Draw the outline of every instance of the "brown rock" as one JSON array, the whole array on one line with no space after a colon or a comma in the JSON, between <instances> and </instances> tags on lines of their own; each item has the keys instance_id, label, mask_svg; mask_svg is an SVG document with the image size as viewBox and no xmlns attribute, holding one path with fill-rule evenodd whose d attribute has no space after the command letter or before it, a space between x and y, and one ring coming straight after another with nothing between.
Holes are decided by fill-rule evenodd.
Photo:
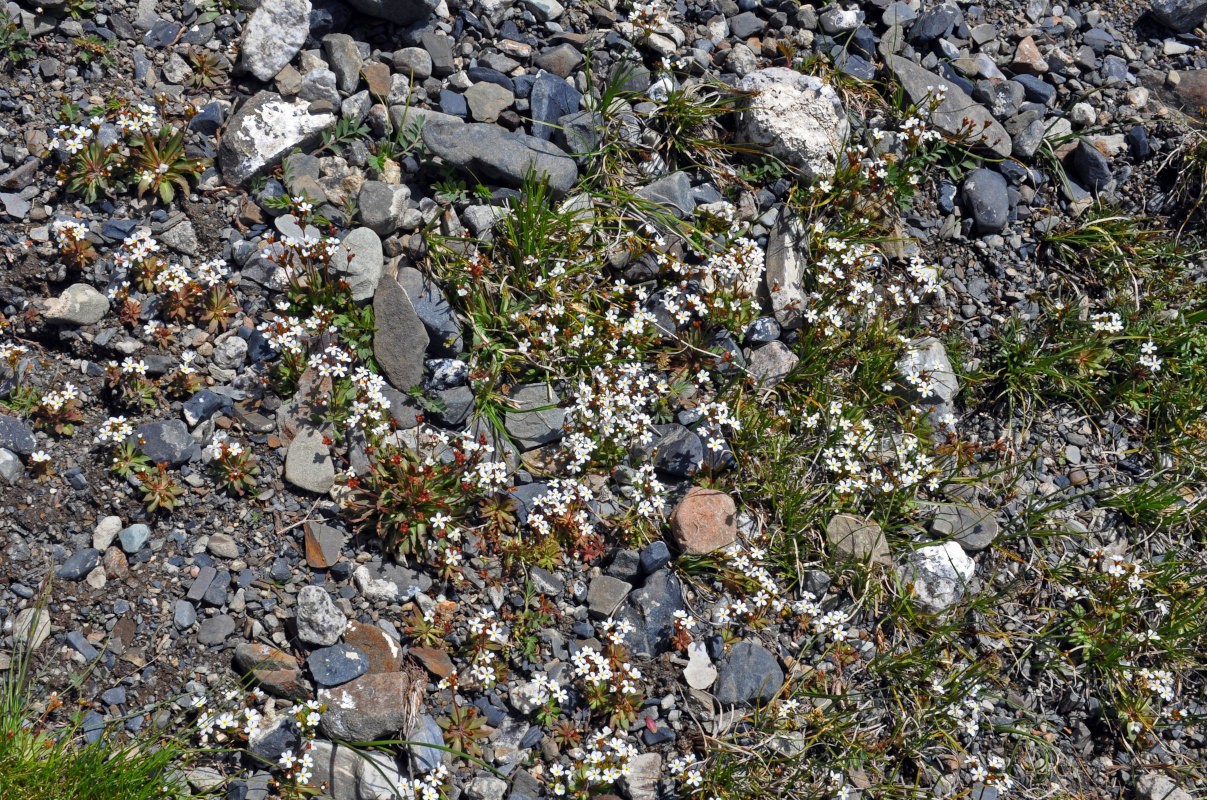
<instances>
[{"instance_id":1,"label":"brown rock","mask_svg":"<svg viewBox=\"0 0 1207 800\"><path fill-rule=\"evenodd\" d=\"M423 646L412 646L408 652L435 676L442 678L448 677L453 672L453 665L446 651L440 648Z\"/></svg>"},{"instance_id":2,"label":"brown rock","mask_svg":"<svg viewBox=\"0 0 1207 800\"><path fill-rule=\"evenodd\" d=\"M357 742L374 741L385 738L406 738L418 716L422 695L422 685L417 683L418 697L413 696L410 677L404 672L363 675L350 682L331 689L321 689L318 693L318 701L328 706L320 721L320 730L326 738Z\"/></svg>"},{"instance_id":3,"label":"brown rock","mask_svg":"<svg viewBox=\"0 0 1207 800\"><path fill-rule=\"evenodd\" d=\"M389 67L385 64L378 62L370 62L362 65L362 72L371 94L379 98L384 98L389 95L391 88L391 76Z\"/></svg>"},{"instance_id":4,"label":"brown rock","mask_svg":"<svg viewBox=\"0 0 1207 800\"><path fill-rule=\"evenodd\" d=\"M1039 75L1048 71L1049 67L1046 61L1042 56L1033 38L1029 36L1021 40L1016 49L1011 67L1017 72Z\"/></svg>"},{"instance_id":5,"label":"brown rock","mask_svg":"<svg viewBox=\"0 0 1207 800\"><path fill-rule=\"evenodd\" d=\"M835 514L825 528L832 552L838 559L863 563L876 563L886 566L891 565L891 555L880 526L868 519L850 514Z\"/></svg>"},{"instance_id":6,"label":"brown rock","mask_svg":"<svg viewBox=\"0 0 1207 800\"><path fill-rule=\"evenodd\" d=\"M398 671L402 664L402 647L377 626L352 622L344 636L345 643L361 651L368 661L367 674L378 674Z\"/></svg>"},{"instance_id":7,"label":"brown rock","mask_svg":"<svg viewBox=\"0 0 1207 800\"><path fill-rule=\"evenodd\" d=\"M111 546L105 552L102 559L102 564L105 576L111 579L117 579L124 578L128 573L128 561L124 553L117 546Z\"/></svg>"},{"instance_id":8,"label":"brown rock","mask_svg":"<svg viewBox=\"0 0 1207 800\"><path fill-rule=\"evenodd\" d=\"M1207 70L1191 70L1177 73L1179 79L1173 89L1179 104L1183 110L1202 119L1207 117Z\"/></svg>"},{"instance_id":9,"label":"brown rock","mask_svg":"<svg viewBox=\"0 0 1207 800\"><path fill-rule=\"evenodd\" d=\"M737 536L736 519L736 507L734 501L725 493L700 487L692 487L670 516L671 530L677 545L685 554L700 555L712 552L733 542Z\"/></svg>"},{"instance_id":10,"label":"brown rock","mask_svg":"<svg viewBox=\"0 0 1207 800\"><path fill-rule=\"evenodd\" d=\"M240 674L249 675L266 691L276 696L288 699L296 699L304 697L308 694L308 687L303 683L299 663L294 656L269 646L257 643L245 643L235 648L234 665Z\"/></svg>"},{"instance_id":11,"label":"brown rock","mask_svg":"<svg viewBox=\"0 0 1207 800\"><path fill-rule=\"evenodd\" d=\"M328 569L339 560L344 537L342 533L336 529L322 523L310 521L306 523L304 540L306 559L310 567L317 569Z\"/></svg>"}]
</instances>

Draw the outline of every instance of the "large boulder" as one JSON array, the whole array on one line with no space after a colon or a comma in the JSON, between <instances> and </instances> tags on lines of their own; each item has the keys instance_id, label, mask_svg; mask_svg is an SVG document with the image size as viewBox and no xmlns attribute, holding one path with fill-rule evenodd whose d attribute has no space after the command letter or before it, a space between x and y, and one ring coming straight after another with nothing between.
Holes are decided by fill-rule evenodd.
<instances>
[{"instance_id":1,"label":"large boulder","mask_svg":"<svg viewBox=\"0 0 1207 800\"><path fill-rule=\"evenodd\" d=\"M841 101L831 87L821 79L782 67L774 67L750 72L739 82L738 89L758 93L748 101L739 118L738 136L744 141L765 147L769 152L800 168L808 179L831 176L849 132L849 127Z\"/></svg>"},{"instance_id":2,"label":"large boulder","mask_svg":"<svg viewBox=\"0 0 1207 800\"><path fill-rule=\"evenodd\" d=\"M449 164L471 173L482 180L493 180L514 188L520 188L528 172L547 177L551 191L558 196L564 195L576 183L578 171L574 160L552 143L527 134L510 132L491 123L468 123L430 122L423 127L422 138L429 150Z\"/></svg>"},{"instance_id":3,"label":"large boulder","mask_svg":"<svg viewBox=\"0 0 1207 800\"><path fill-rule=\"evenodd\" d=\"M309 103L303 100L287 101L274 92L263 91L256 94L241 107L232 118L219 148L219 164L226 181L233 185L242 185L270 171L281 159L295 148L309 149L320 142L323 132L334 126L337 117L330 113L310 114Z\"/></svg>"},{"instance_id":4,"label":"large boulder","mask_svg":"<svg viewBox=\"0 0 1207 800\"><path fill-rule=\"evenodd\" d=\"M1163 25L1176 32L1183 33L1191 31L1202 23L1207 16L1207 0L1151 0L1150 11L1153 18Z\"/></svg>"},{"instance_id":5,"label":"large boulder","mask_svg":"<svg viewBox=\"0 0 1207 800\"><path fill-rule=\"evenodd\" d=\"M439 4L438 0L348 0L348 4L358 11L396 24L403 25L428 17L436 8Z\"/></svg>"},{"instance_id":6,"label":"large boulder","mask_svg":"<svg viewBox=\"0 0 1207 800\"><path fill-rule=\"evenodd\" d=\"M245 27L241 47L241 62L244 69L262 81L270 81L288 64L304 45L310 29L310 16L312 8L310 0L265 0L253 14Z\"/></svg>"}]
</instances>

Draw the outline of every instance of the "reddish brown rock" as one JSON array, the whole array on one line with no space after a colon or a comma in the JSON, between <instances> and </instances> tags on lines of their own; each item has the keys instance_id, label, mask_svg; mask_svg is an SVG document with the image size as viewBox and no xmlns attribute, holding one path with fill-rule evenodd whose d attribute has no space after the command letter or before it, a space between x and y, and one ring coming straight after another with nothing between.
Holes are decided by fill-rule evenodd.
<instances>
[{"instance_id":1,"label":"reddish brown rock","mask_svg":"<svg viewBox=\"0 0 1207 800\"><path fill-rule=\"evenodd\" d=\"M328 569L339 560L344 537L342 533L336 529L322 523L310 521L306 523L304 540L306 560L310 567L317 569Z\"/></svg>"},{"instance_id":2,"label":"reddish brown rock","mask_svg":"<svg viewBox=\"0 0 1207 800\"><path fill-rule=\"evenodd\" d=\"M321 689L318 693L318 701L328 706L320 721L320 730L325 737L352 742L376 741L385 738L406 738L421 713L422 683L414 684L414 692L409 675L404 672L363 675L350 682L331 689Z\"/></svg>"},{"instance_id":3,"label":"reddish brown rock","mask_svg":"<svg viewBox=\"0 0 1207 800\"><path fill-rule=\"evenodd\" d=\"M355 622L351 622L344 636L344 642L364 654L368 662L367 674L378 674L398 671L402 665L402 648L379 627Z\"/></svg>"},{"instance_id":4,"label":"reddish brown rock","mask_svg":"<svg viewBox=\"0 0 1207 800\"><path fill-rule=\"evenodd\" d=\"M437 647L413 646L409 649L409 653L434 675L440 678L448 677L453 672L453 664L446 651Z\"/></svg>"},{"instance_id":5,"label":"reddish brown rock","mask_svg":"<svg viewBox=\"0 0 1207 800\"><path fill-rule=\"evenodd\" d=\"M117 546L111 546L105 552L102 559L102 564L105 576L111 579L119 579L125 577L128 573L128 561L124 553Z\"/></svg>"},{"instance_id":6,"label":"reddish brown rock","mask_svg":"<svg viewBox=\"0 0 1207 800\"><path fill-rule=\"evenodd\" d=\"M701 555L710 553L733 542L737 537L736 518L736 507L734 501L725 493L700 487L692 487L670 516L670 526L675 542L683 553L691 555Z\"/></svg>"},{"instance_id":7,"label":"reddish brown rock","mask_svg":"<svg viewBox=\"0 0 1207 800\"><path fill-rule=\"evenodd\" d=\"M391 88L391 78L389 66L379 62L368 62L362 66L361 70L369 89L370 93L379 98L384 98L389 95Z\"/></svg>"},{"instance_id":8,"label":"reddish brown rock","mask_svg":"<svg viewBox=\"0 0 1207 800\"><path fill-rule=\"evenodd\" d=\"M294 656L269 646L257 643L245 643L235 648L234 665L241 675L251 675L257 684L270 694L287 699L298 699L307 696L308 688L303 681L299 663Z\"/></svg>"},{"instance_id":9,"label":"reddish brown rock","mask_svg":"<svg viewBox=\"0 0 1207 800\"><path fill-rule=\"evenodd\" d=\"M1017 46L1011 67L1017 72L1021 72L1033 75L1039 75L1048 71L1049 67L1046 61L1041 54L1033 38L1029 36L1021 40Z\"/></svg>"}]
</instances>

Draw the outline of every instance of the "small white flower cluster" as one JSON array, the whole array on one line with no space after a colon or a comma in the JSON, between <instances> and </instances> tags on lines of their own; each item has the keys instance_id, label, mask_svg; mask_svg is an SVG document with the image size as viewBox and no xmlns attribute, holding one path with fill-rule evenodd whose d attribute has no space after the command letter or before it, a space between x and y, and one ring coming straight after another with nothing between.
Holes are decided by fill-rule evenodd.
<instances>
[{"instance_id":1,"label":"small white flower cluster","mask_svg":"<svg viewBox=\"0 0 1207 800\"><path fill-rule=\"evenodd\" d=\"M838 771L829 770L827 778L827 788L836 800L851 800L858 795L855 788L848 783L844 774Z\"/></svg>"},{"instance_id":2,"label":"small white flower cluster","mask_svg":"<svg viewBox=\"0 0 1207 800\"><path fill-rule=\"evenodd\" d=\"M612 363L592 368L590 375L579 380L576 390L574 404L566 410L564 425L570 431L563 441L563 446L571 455L569 470L574 473L581 472L603 444L623 446L626 451L633 442L648 444L652 439L653 419L647 410L652 403L670 391L666 381L647 372L638 365L629 363Z\"/></svg>"},{"instance_id":3,"label":"small white flower cluster","mask_svg":"<svg viewBox=\"0 0 1207 800\"><path fill-rule=\"evenodd\" d=\"M125 134L150 132L159 125L159 116L157 111L153 106L143 103L137 103L119 110L115 122L118 128Z\"/></svg>"},{"instance_id":4,"label":"small white flower cluster","mask_svg":"<svg viewBox=\"0 0 1207 800\"><path fill-rule=\"evenodd\" d=\"M835 609L814 617L811 623L812 630L819 635L829 635L836 642L844 642L848 635L847 631L843 627L848 619L846 613Z\"/></svg>"},{"instance_id":5,"label":"small white flower cluster","mask_svg":"<svg viewBox=\"0 0 1207 800\"><path fill-rule=\"evenodd\" d=\"M554 796L563 796L567 794L582 795L589 793L591 785L611 785L620 778L631 774L633 758L637 755L636 747L622 738L619 734L614 735L610 728L605 727L592 735L585 747L586 751L581 757L575 757L570 767L559 763L550 765L549 771L553 780L549 787Z\"/></svg>"},{"instance_id":6,"label":"small white flower cluster","mask_svg":"<svg viewBox=\"0 0 1207 800\"><path fill-rule=\"evenodd\" d=\"M571 479L555 478L549 482L547 490L532 501L532 507L527 520L527 525L542 538L556 535L558 527L567 527L576 539L587 538L595 534L595 527L586 504L592 499L592 494L586 484Z\"/></svg>"},{"instance_id":7,"label":"small white flower cluster","mask_svg":"<svg viewBox=\"0 0 1207 800\"><path fill-rule=\"evenodd\" d=\"M930 689L936 697L936 703L946 703L945 707L939 707L942 713L947 714L960 733L970 741L976 738L980 731L981 710L980 699L981 685L977 683L968 688L957 679L953 681L951 692L945 685L944 681L936 677L931 677Z\"/></svg>"},{"instance_id":8,"label":"small white flower cluster","mask_svg":"<svg viewBox=\"0 0 1207 800\"><path fill-rule=\"evenodd\" d=\"M587 683L606 688L610 693L622 696L636 694L641 691L642 672L628 661L614 667L603 654L590 648L582 648L571 657L576 677ZM598 629L603 637L613 645L623 646L624 636L634 631L634 625L627 620L608 619L600 624Z\"/></svg>"},{"instance_id":9,"label":"small white flower cluster","mask_svg":"<svg viewBox=\"0 0 1207 800\"><path fill-rule=\"evenodd\" d=\"M650 0L650 2L634 2L627 17L627 21L639 27L651 31L656 30L669 23L667 12L660 0Z\"/></svg>"},{"instance_id":10,"label":"small white flower cluster","mask_svg":"<svg viewBox=\"0 0 1207 800\"><path fill-rule=\"evenodd\" d=\"M635 491L635 509L640 516L648 518L655 518L662 512L662 499L665 495L666 487L657 479L655 467L651 464L643 464L632 473L632 485Z\"/></svg>"},{"instance_id":11,"label":"small white flower cluster","mask_svg":"<svg viewBox=\"0 0 1207 800\"><path fill-rule=\"evenodd\" d=\"M749 622L761 617L769 609L779 614L789 605L783 598L784 593L770 572L759 562L763 560L766 554L762 548L753 547L747 552L740 552L733 555L731 559L732 569L757 587L749 597L719 604L713 611L713 621L720 625L728 625L737 620L744 619Z\"/></svg>"},{"instance_id":12,"label":"small white flower cluster","mask_svg":"<svg viewBox=\"0 0 1207 800\"><path fill-rule=\"evenodd\" d=\"M41 404L53 412L58 412L67 403L80 397L80 392L78 388L70 383L66 383L62 389L52 391L45 394L41 400Z\"/></svg>"},{"instance_id":13,"label":"small white flower cluster","mask_svg":"<svg viewBox=\"0 0 1207 800\"><path fill-rule=\"evenodd\" d=\"M408 780L404 778L396 788L402 800L440 800L445 796L444 789L450 775L449 767L441 761L432 770L421 777Z\"/></svg>"},{"instance_id":14,"label":"small white flower cluster","mask_svg":"<svg viewBox=\"0 0 1207 800\"><path fill-rule=\"evenodd\" d=\"M135 375L138 377L145 377L147 372L147 366L144 360L139 359L135 359L131 356L127 356L122 362L120 366L120 372L124 375ZM116 362L110 362L110 366L117 366Z\"/></svg>"},{"instance_id":15,"label":"small white flower cluster","mask_svg":"<svg viewBox=\"0 0 1207 800\"><path fill-rule=\"evenodd\" d=\"M565 705L569 700L569 694L558 682L542 673L537 673L526 687L526 693L530 701L539 706L543 706L551 700L560 706Z\"/></svg>"},{"instance_id":16,"label":"small white flower cluster","mask_svg":"<svg viewBox=\"0 0 1207 800\"><path fill-rule=\"evenodd\" d=\"M390 432L390 417L391 402L384 393L387 384L384 378L362 366L358 366L352 376L352 383L359 390L352 403L351 412L346 424L351 428L363 430L371 436L382 437Z\"/></svg>"},{"instance_id":17,"label":"small white flower cluster","mask_svg":"<svg viewBox=\"0 0 1207 800\"><path fill-rule=\"evenodd\" d=\"M495 612L491 609L485 608L469 621L468 626L471 633L476 636L481 637L486 641L501 644L506 643L509 633L506 627L495 618Z\"/></svg>"},{"instance_id":18,"label":"small white flower cluster","mask_svg":"<svg viewBox=\"0 0 1207 800\"><path fill-rule=\"evenodd\" d=\"M286 750L279 757L278 764L285 772L287 778L295 780L300 784L308 784L312 776L313 768L313 757L308 747L296 758L291 748Z\"/></svg>"},{"instance_id":19,"label":"small white flower cluster","mask_svg":"<svg viewBox=\"0 0 1207 800\"><path fill-rule=\"evenodd\" d=\"M315 326L322 324L320 320L310 319L305 325L295 317L291 316L277 318L263 322L256 329L263 334L269 346L278 353L288 353L298 356L303 355L305 351L305 342L308 336L308 331L313 330Z\"/></svg>"},{"instance_id":20,"label":"small white flower cluster","mask_svg":"<svg viewBox=\"0 0 1207 800\"><path fill-rule=\"evenodd\" d=\"M213 458L237 457L243 454L244 450L243 445L236 441L229 438L229 434L224 431L217 431L211 442L205 449L209 456Z\"/></svg>"},{"instance_id":21,"label":"small white flower cluster","mask_svg":"<svg viewBox=\"0 0 1207 800\"><path fill-rule=\"evenodd\" d=\"M346 377L349 373L350 367L354 360L353 354L338 345L333 343L328 345L323 351L310 355L307 364L308 368L315 371L321 377L330 377L334 379Z\"/></svg>"},{"instance_id":22,"label":"small white flower cluster","mask_svg":"<svg viewBox=\"0 0 1207 800\"><path fill-rule=\"evenodd\" d=\"M866 420L851 420L844 415L848 407L841 399L830 403L826 431L831 442L836 438L838 443L826 446L822 452L822 465L833 474L839 476L835 489L839 494L851 494L867 490L886 493L916 485L927 479L934 477L935 467L932 457L923 451L920 440L912 434L903 434L893 438L896 465L885 463L876 452L876 444L880 438L870 422ZM806 427L815 427L819 421L819 415L810 415L803 420Z\"/></svg>"},{"instance_id":23,"label":"small white flower cluster","mask_svg":"<svg viewBox=\"0 0 1207 800\"><path fill-rule=\"evenodd\" d=\"M34 463L41 464L47 463L51 461L51 456L44 451L38 449L31 454L30 458Z\"/></svg>"},{"instance_id":24,"label":"small white flower cluster","mask_svg":"<svg viewBox=\"0 0 1207 800\"><path fill-rule=\"evenodd\" d=\"M1005 795L1014 787L1014 780L1006 771L1006 765L1004 760L1001 756L991 755L982 763L980 756L969 756L966 763L971 781L979 782L997 789L1000 797Z\"/></svg>"},{"instance_id":25,"label":"small white flower cluster","mask_svg":"<svg viewBox=\"0 0 1207 800\"><path fill-rule=\"evenodd\" d=\"M705 762L699 759L693 753L688 753L670 759L666 765L666 770L671 779L680 781L683 787L692 792L700 790L703 786L704 779L703 770Z\"/></svg>"},{"instance_id":26,"label":"small white flower cluster","mask_svg":"<svg viewBox=\"0 0 1207 800\"><path fill-rule=\"evenodd\" d=\"M1174 689L1174 676L1169 670L1142 668L1135 673L1136 682L1148 691L1158 696L1166 702L1173 702L1176 696Z\"/></svg>"},{"instance_id":27,"label":"small white flower cluster","mask_svg":"<svg viewBox=\"0 0 1207 800\"><path fill-rule=\"evenodd\" d=\"M83 150L94 134L93 129L86 125L68 125L64 124L56 127L53 132L55 137L50 142L50 148L69 154L75 154Z\"/></svg>"},{"instance_id":28,"label":"small white flower cluster","mask_svg":"<svg viewBox=\"0 0 1207 800\"><path fill-rule=\"evenodd\" d=\"M1123 332L1124 326L1121 316L1115 312L1105 312L1094 314L1090 318L1092 329L1097 332L1103 332L1111 334L1117 334Z\"/></svg>"},{"instance_id":29,"label":"small white flower cluster","mask_svg":"<svg viewBox=\"0 0 1207 800\"><path fill-rule=\"evenodd\" d=\"M1133 563L1120 554L1099 553L1101 570L1111 578L1122 578L1126 576L1129 590L1133 592L1140 591L1144 586L1142 574L1142 566L1138 563Z\"/></svg>"},{"instance_id":30,"label":"small white flower cluster","mask_svg":"<svg viewBox=\"0 0 1207 800\"><path fill-rule=\"evenodd\" d=\"M17 345L5 342L0 344L0 360L7 361L13 361L20 358L23 355L28 352L28 348L23 345Z\"/></svg>"},{"instance_id":31,"label":"small white flower cluster","mask_svg":"<svg viewBox=\"0 0 1207 800\"><path fill-rule=\"evenodd\" d=\"M134 425L124 416L115 416L107 419L98 429L97 438L102 442L117 444L129 438L134 432Z\"/></svg>"},{"instance_id":32,"label":"small white flower cluster","mask_svg":"<svg viewBox=\"0 0 1207 800\"><path fill-rule=\"evenodd\" d=\"M87 228L82 224L73 220L57 219L51 224L51 231L55 238L57 244L60 249L65 249L75 242L83 240L87 235Z\"/></svg>"},{"instance_id":33,"label":"small white flower cluster","mask_svg":"<svg viewBox=\"0 0 1207 800\"><path fill-rule=\"evenodd\" d=\"M1164 361L1156 355L1157 347L1155 343L1150 340L1141 345L1141 354L1137 360L1140 365L1148 369L1154 374L1160 371Z\"/></svg>"}]
</instances>

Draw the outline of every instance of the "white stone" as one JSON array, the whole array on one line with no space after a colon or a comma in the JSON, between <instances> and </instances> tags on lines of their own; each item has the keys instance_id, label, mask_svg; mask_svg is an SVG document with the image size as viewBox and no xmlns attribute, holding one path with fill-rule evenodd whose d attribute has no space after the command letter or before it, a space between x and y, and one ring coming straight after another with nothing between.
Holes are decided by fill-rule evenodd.
<instances>
[{"instance_id":1,"label":"white stone","mask_svg":"<svg viewBox=\"0 0 1207 800\"><path fill-rule=\"evenodd\" d=\"M106 516L99 521L94 529L92 540L92 547L103 553L110 545L120 530L124 527L121 518L117 516Z\"/></svg>"},{"instance_id":2,"label":"white stone","mask_svg":"<svg viewBox=\"0 0 1207 800\"><path fill-rule=\"evenodd\" d=\"M849 127L840 99L831 87L819 78L781 67L773 67L748 73L739 83L738 89L757 92L739 118L739 135L742 141L764 147L771 153L800 168L808 180L832 175L841 149L847 139Z\"/></svg>"},{"instance_id":3,"label":"white stone","mask_svg":"<svg viewBox=\"0 0 1207 800\"><path fill-rule=\"evenodd\" d=\"M240 47L243 67L261 81L269 81L289 63L305 43L309 30L309 19L312 9L310 0L266 0L255 11L244 30L243 40Z\"/></svg>"},{"instance_id":4,"label":"white stone","mask_svg":"<svg viewBox=\"0 0 1207 800\"><path fill-rule=\"evenodd\" d=\"M975 572L975 565L956 541L950 541L940 544L927 546L914 551L897 570L903 586L912 587L912 599L917 608L925 613L939 613L960 602L964 594L964 588Z\"/></svg>"},{"instance_id":5,"label":"white stone","mask_svg":"<svg viewBox=\"0 0 1207 800\"><path fill-rule=\"evenodd\" d=\"M708 656L704 642L694 641L688 647L689 662L684 671L684 677L691 688L699 690L705 690L715 682L718 672Z\"/></svg>"}]
</instances>

